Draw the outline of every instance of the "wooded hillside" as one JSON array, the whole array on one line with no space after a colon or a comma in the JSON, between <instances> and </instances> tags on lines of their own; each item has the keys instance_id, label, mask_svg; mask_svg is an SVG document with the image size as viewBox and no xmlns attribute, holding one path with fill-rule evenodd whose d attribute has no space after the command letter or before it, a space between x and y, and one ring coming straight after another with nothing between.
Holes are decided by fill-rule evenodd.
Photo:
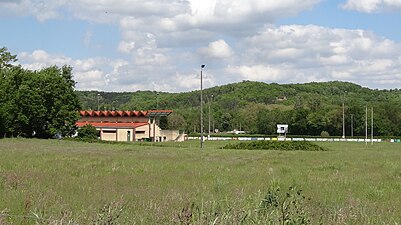
<instances>
[{"instance_id":1,"label":"wooded hillside","mask_svg":"<svg viewBox=\"0 0 401 225\"><path fill-rule=\"evenodd\" d=\"M401 136L401 90L372 90L352 83L335 81L331 82L299 84L269 84L260 82L244 81L243 82L214 87L203 90L204 102L204 129L207 133L208 127L209 104L210 102L211 127L223 132L235 129L257 134L274 134L276 130L276 123L289 123L291 135L321 135L342 136L342 105L344 101L345 107L346 135L350 137L352 125L354 136L365 136L365 107L369 109L368 118L370 122L372 106L374 110L374 134L382 136ZM172 129L180 129L189 132L200 132L200 90L183 93L171 93L148 91L126 92L122 93L89 91L76 91L83 109L122 110L172 109L176 112L169 116L166 126Z\"/></svg>"}]
</instances>

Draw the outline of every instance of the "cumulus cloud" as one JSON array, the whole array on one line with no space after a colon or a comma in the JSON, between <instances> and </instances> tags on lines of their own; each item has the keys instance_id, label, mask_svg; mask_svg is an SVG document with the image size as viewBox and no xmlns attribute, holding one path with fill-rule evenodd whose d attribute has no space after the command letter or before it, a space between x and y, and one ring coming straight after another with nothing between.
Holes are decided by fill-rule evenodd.
<instances>
[{"instance_id":1,"label":"cumulus cloud","mask_svg":"<svg viewBox=\"0 0 401 225\"><path fill-rule=\"evenodd\" d=\"M103 58L72 59L68 57L57 55L52 55L42 50L38 50L31 53L23 53L18 56L26 68L34 69L55 64L69 64L73 66L79 89L94 88L111 91L126 91L147 90L171 91L175 92L199 89L199 70L194 70L200 59L206 60L207 70L204 74L204 87L247 80L283 83L301 83L315 81L343 80L377 88L401 84L401 43L381 37L369 31L361 30L333 29L312 25L288 25L286 26L270 26L258 33L239 40L238 44L233 48L223 39L211 42L205 47L193 52L177 53L171 49L159 48L155 36L151 34L145 35L140 46L132 45L128 47L129 60L123 59L114 60ZM229 57L231 61L218 60L212 64L213 58L224 58ZM182 65L191 65L188 67Z\"/></svg>"},{"instance_id":2,"label":"cumulus cloud","mask_svg":"<svg viewBox=\"0 0 401 225\"><path fill-rule=\"evenodd\" d=\"M61 67L65 65L69 65L73 67L73 73L74 79L77 83L76 87L79 89L89 90L94 89L107 89L106 87L110 81L110 76L120 73L119 69L129 63L123 60L111 60L101 57L81 59L74 59L61 55L54 55L42 50L36 50L31 53L25 52L18 54L18 58L23 68L31 70L39 70L51 66L56 66Z\"/></svg>"},{"instance_id":3,"label":"cumulus cloud","mask_svg":"<svg viewBox=\"0 0 401 225\"><path fill-rule=\"evenodd\" d=\"M347 0L347 2L341 6L345 9L351 10L355 10L361 12L370 13L374 13L386 11L393 11L395 10L400 11L401 9L401 1L399 0L366 0L362 1L358 0Z\"/></svg>"},{"instance_id":4,"label":"cumulus cloud","mask_svg":"<svg viewBox=\"0 0 401 225\"><path fill-rule=\"evenodd\" d=\"M381 37L371 31L329 28L312 25L296 25L278 26L272 25L277 19L294 15L317 5L322 0L290 0L272 1L250 0L127 0L116 1L106 0L101 1L89 0L56 0L45 2L41 0L4 1L0 2L0 16L32 15L41 21L65 17L88 21L92 23L109 23L119 27L121 40L114 47L120 58L94 57L78 59L50 53L46 49L20 53L18 57L24 67L34 70L53 65L60 66L66 64L73 66L78 89L97 89L109 91L133 91L147 89L161 91L186 91L199 88L199 70L193 70L201 64L208 64L204 79L205 87L246 80L285 83L299 83L312 81L345 80L373 87L384 87L389 84L401 84L401 68L401 43ZM397 9L401 8L401 0L370 0L364 1L348 0L342 8L367 12L380 12L390 8ZM96 38L96 32L88 31L82 34L84 46L89 46Z\"/></svg>"},{"instance_id":5,"label":"cumulus cloud","mask_svg":"<svg viewBox=\"0 0 401 225\"><path fill-rule=\"evenodd\" d=\"M62 17L62 13L58 10L65 4L65 0L44 1L34 0L24 0L10 1L0 1L0 13L4 15L12 15L16 14L17 15L24 16L28 15L36 17L39 21L43 21Z\"/></svg>"},{"instance_id":6,"label":"cumulus cloud","mask_svg":"<svg viewBox=\"0 0 401 225\"><path fill-rule=\"evenodd\" d=\"M268 82L274 82L286 80L286 76L290 75L288 70L285 65L276 65L276 66L257 64L259 65L247 66L247 65L232 67L227 68L227 71L234 74L236 73L240 75L243 80L254 80Z\"/></svg>"},{"instance_id":7,"label":"cumulus cloud","mask_svg":"<svg viewBox=\"0 0 401 225\"><path fill-rule=\"evenodd\" d=\"M222 59L231 57L233 55L233 51L231 48L224 40L220 39L220 40L212 42L207 46L209 47L204 47L200 49L199 50L200 54L204 55L206 57L217 58Z\"/></svg>"},{"instance_id":8,"label":"cumulus cloud","mask_svg":"<svg viewBox=\"0 0 401 225\"><path fill-rule=\"evenodd\" d=\"M288 25L290 26L271 27L267 28L264 32L247 38L242 42L243 50L242 61L248 66L241 66L234 69L242 75L242 77L264 81L285 82L306 82L305 77L313 77L319 80L335 80L339 79L369 85L370 82L385 83L384 81L395 74L401 74L401 65L399 60L401 48L401 44L378 36L368 31L360 30L332 29L311 25L304 26L296 25Z\"/></svg>"},{"instance_id":9,"label":"cumulus cloud","mask_svg":"<svg viewBox=\"0 0 401 225\"><path fill-rule=\"evenodd\" d=\"M23 64L23 65L26 69L35 70L39 70L43 68L55 65L59 65L57 66L69 64L73 61L71 58L61 55L53 56L47 53L46 51L42 50L36 50L31 53L25 52L20 53L18 56L19 60L23 62L30 62L27 64Z\"/></svg>"}]
</instances>

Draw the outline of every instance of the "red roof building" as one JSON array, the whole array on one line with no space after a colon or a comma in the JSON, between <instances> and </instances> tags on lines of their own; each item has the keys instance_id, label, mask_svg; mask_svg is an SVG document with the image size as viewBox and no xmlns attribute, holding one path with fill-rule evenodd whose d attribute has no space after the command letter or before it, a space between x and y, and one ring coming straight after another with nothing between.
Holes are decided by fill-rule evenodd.
<instances>
[{"instance_id":1,"label":"red roof building","mask_svg":"<svg viewBox=\"0 0 401 225\"><path fill-rule=\"evenodd\" d=\"M98 111L87 110L83 111L80 111L81 119L78 120L76 124L79 127L89 124L95 127L99 132L99 136L101 140L112 141L126 141L130 142L137 141L149 141L158 142L176 140L183 140L183 135L178 131L162 130L156 122L160 117L167 116L172 113L172 110L159 110L137 111Z\"/></svg>"}]
</instances>

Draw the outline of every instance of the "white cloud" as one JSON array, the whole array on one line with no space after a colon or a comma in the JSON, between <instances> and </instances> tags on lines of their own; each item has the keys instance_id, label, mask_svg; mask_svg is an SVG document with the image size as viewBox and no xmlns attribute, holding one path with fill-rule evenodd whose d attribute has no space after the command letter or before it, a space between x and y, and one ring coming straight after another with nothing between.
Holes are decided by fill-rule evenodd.
<instances>
[{"instance_id":1,"label":"white cloud","mask_svg":"<svg viewBox=\"0 0 401 225\"><path fill-rule=\"evenodd\" d=\"M36 50L31 53L24 52L19 54L18 55L18 59L21 61L31 62L31 63L23 65L23 67L24 67L31 70L38 70L47 67L55 65L60 66L72 63L72 59L68 57L60 55L56 56L53 56L49 54L43 50Z\"/></svg>"},{"instance_id":2,"label":"white cloud","mask_svg":"<svg viewBox=\"0 0 401 225\"><path fill-rule=\"evenodd\" d=\"M107 89L107 84L111 81L110 76L115 76L119 74L120 68L128 64L128 62L124 60L111 60L99 57L95 58L79 59L74 60L68 57L61 55L52 55L43 50L36 50L31 53L25 52L18 54L18 58L23 68L31 70L39 70L53 65L60 67L64 65L69 65L73 67L73 74L74 79L77 83L76 87L79 89L91 90L89 89L99 89L103 90Z\"/></svg>"},{"instance_id":3,"label":"white cloud","mask_svg":"<svg viewBox=\"0 0 401 225\"><path fill-rule=\"evenodd\" d=\"M393 83L401 74L401 43L380 37L371 32L360 30L334 29L311 25L304 26L298 25L287 26L270 26L258 33L242 39L238 39L239 43L233 48L223 39L211 42L205 47L198 51L176 52L172 49L158 47L156 36L150 33L141 35L142 41L139 47L133 44L126 47L129 59L117 59L97 58L75 59L58 55L52 55L42 50L38 50L31 53L23 53L19 55L20 60L26 68L37 69L44 66L69 64L73 66L75 77L78 82L77 88L82 89L96 88L101 90L116 91L156 90L178 92L199 89L199 69L197 69L201 62L208 65L204 74L204 87L247 80L283 83L301 83L313 81L345 80L372 87L383 87L390 84L395 85L401 82ZM215 61L215 58L229 58L231 61L221 60Z\"/></svg>"},{"instance_id":4,"label":"white cloud","mask_svg":"<svg viewBox=\"0 0 401 225\"><path fill-rule=\"evenodd\" d=\"M118 49L120 52L128 54L128 53L132 53L135 48L135 42L133 41L128 42L126 41L121 41L119 44Z\"/></svg>"},{"instance_id":5,"label":"white cloud","mask_svg":"<svg viewBox=\"0 0 401 225\"><path fill-rule=\"evenodd\" d=\"M374 13L386 11L395 11L393 10L400 11L401 9L401 0L363 0L365 1L357 0L347 0L347 1L342 7L349 10L354 10L367 13Z\"/></svg>"},{"instance_id":6,"label":"white cloud","mask_svg":"<svg viewBox=\"0 0 401 225\"><path fill-rule=\"evenodd\" d=\"M286 69L285 70L286 65L278 65L275 67L267 65L261 65L247 66L243 66L229 67L227 70L231 73L238 73L244 81L245 80L253 80L268 82L273 82L285 80L285 76L288 76L288 72L287 74L284 73Z\"/></svg>"},{"instance_id":7,"label":"white cloud","mask_svg":"<svg viewBox=\"0 0 401 225\"><path fill-rule=\"evenodd\" d=\"M43 21L51 19L54 19L62 17L62 13L58 10L65 4L65 0L42 1L38 0L21 0L17 1L0 1L0 13L7 15L12 15L16 14L21 16L30 15L36 17L39 21Z\"/></svg>"},{"instance_id":8,"label":"white cloud","mask_svg":"<svg viewBox=\"0 0 401 225\"><path fill-rule=\"evenodd\" d=\"M387 79L392 79L393 74L401 74L401 65L399 60L401 49L401 44L375 35L371 32L360 30L332 29L311 25L303 26L295 25L277 27L271 26L261 33L246 38L242 43L242 53L239 57L242 65L227 70L231 73L237 72L244 79L284 83L293 82L291 83L306 82L312 78L318 81L336 80L341 79L369 86L375 83L382 84Z\"/></svg>"},{"instance_id":9,"label":"white cloud","mask_svg":"<svg viewBox=\"0 0 401 225\"><path fill-rule=\"evenodd\" d=\"M388 84L401 74L401 43L381 37L372 32L364 30L333 29L312 25L297 25L277 26L271 25L275 20L293 15L312 8L322 0L307 0L303 1L291 0L272 1L252 0L125 0L118 1L104 0L54 0L46 2L39 0L22 0L18 1L0 1L0 13L4 16L15 15L34 16L41 21L64 17L83 20L93 23L109 23L119 27L121 38L114 47L119 58L95 57L77 59L70 56L58 55L42 50L37 50L30 53L21 53L18 57L23 66L30 69L39 69L47 66L68 64L73 66L78 89L96 89L112 91L131 91L148 89L162 91L185 91L199 88L199 70L193 70L201 64L208 64L204 79L204 87L240 81L245 79L269 82L292 83L335 80L340 79L354 82L373 87ZM375 0L359 1L349 0L342 6L347 9L368 12L380 12L389 8L401 9L401 0ZM97 32L88 31L82 34L84 46L88 47L96 38Z\"/></svg>"},{"instance_id":10,"label":"white cloud","mask_svg":"<svg viewBox=\"0 0 401 225\"><path fill-rule=\"evenodd\" d=\"M200 54L204 55L205 57L218 58L223 59L232 57L233 53L233 51L231 48L224 40L220 39L220 40L212 42L206 47L199 49Z\"/></svg>"}]
</instances>

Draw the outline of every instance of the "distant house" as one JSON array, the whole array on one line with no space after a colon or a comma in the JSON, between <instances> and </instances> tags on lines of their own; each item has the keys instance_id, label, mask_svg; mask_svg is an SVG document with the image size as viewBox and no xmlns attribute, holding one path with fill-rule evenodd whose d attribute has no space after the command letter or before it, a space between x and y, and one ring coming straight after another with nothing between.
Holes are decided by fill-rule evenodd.
<instances>
[{"instance_id":1,"label":"distant house","mask_svg":"<svg viewBox=\"0 0 401 225\"><path fill-rule=\"evenodd\" d=\"M169 141L184 141L184 134L182 134L177 130L163 130L158 126L157 121L161 118L159 117L167 116L172 113L172 110L159 110L137 111L93 111L80 111L81 118L77 122L76 124L79 128L89 123L99 131L99 136L101 140L112 141L129 141L127 142L144 141L160 142Z\"/></svg>"}]
</instances>

